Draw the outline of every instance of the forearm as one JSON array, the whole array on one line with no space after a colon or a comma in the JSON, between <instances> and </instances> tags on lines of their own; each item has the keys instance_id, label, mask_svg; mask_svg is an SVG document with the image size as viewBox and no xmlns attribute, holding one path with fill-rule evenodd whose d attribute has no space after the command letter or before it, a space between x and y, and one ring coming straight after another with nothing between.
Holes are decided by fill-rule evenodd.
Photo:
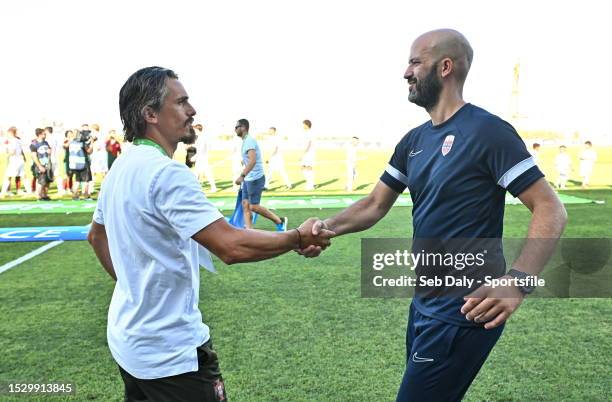
<instances>
[{"instance_id":1,"label":"forearm","mask_svg":"<svg viewBox=\"0 0 612 402\"><path fill-rule=\"evenodd\" d=\"M387 213L388 209L377 206L372 198L368 196L356 202L335 216L324 220L326 227L333 231L338 235L362 231L371 227L379 221Z\"/></svg>"},{"instance_id":2,"label":"forearm","mask_svg":"<svg viewBox=\"0 0 612 402\"><path fill-rule=\"evenodd\" d=\"M116 276L113 265L108 244L108 239L105 231L98 228L96 231L90 230L90 233L88 235L88 240L101 264L106 271L111 277L112 279L116 281ZM98 225L93 223L92 225Z\"/></svg>"},{"instance_id":3,"label":"forearm","mask_svg":"<svg viewBox=\"0 0 612 402\"><path fill-rule=\"evenodd\" d=\"M531 274L536 275L542 271L555 250L556 245L565 227L567 220L567 215L565 209L559 201L539 204L533 209L533 213L528 232L526 241L519 256L512 266L521 271Z\"/></svg>"},{"instance_id":4,"label":"forearm","mask_svg":"<svg viewBox=\"0 0 612 402\"><path fill-rule=\"evenodd\" d=\"M103 267L113 280L117 280L113 265L108 247L108 243L106 238L104 242L101 241L97 244L92 245L94 249L96 255L98 259Z\"/></svg>"},{"instance_id":5,"label":"forearm","mask_svg":"<svg viewBox=\"0 0 612 402\"><path fill-rule=\"evenodd\" d=\"M36 166L40 169L41 168L43 168L43 166L40 162L36 154L32 154L32 160Z\"/></svg>"},{"instance_id":6,"label":"forearm","mask_svg":"<svg viewBox=\"0 0 612 402\"><path fill-rule=\"evenodd\" d=\"M249 229L242 230L236 229L231 239L227 241L225 250L219 250L216 254L227 264L250 262L264 260L278 256L292 250L300 248L300 243L301 237L296 229L285 232L273 232Z\"/></svg>"},{"instance_id":7,"label":"forearm","mask_svg":"<svg viewBox=\"0 0 612 402\"><path fill-rule=\"evenodd\" d=\"M256 161L255 160L251 161L251 159L246 166L244 168L242 172L242 176L246 176L252 170L255 165Z\"/></svg>"}]
</instances>

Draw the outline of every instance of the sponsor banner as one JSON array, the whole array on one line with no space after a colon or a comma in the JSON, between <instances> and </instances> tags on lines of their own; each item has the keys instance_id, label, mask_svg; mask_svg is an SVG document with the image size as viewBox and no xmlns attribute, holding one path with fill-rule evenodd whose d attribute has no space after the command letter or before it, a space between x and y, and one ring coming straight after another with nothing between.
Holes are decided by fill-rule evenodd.
<instances>
[{"instance_id":1,"label":"sponsor banner","mask_svg":"<svg viewBox=\"0 0 612 402\"><path fill-rule=\"evenodd\" d=\"M79 241L86 240L89 229L89 225L85 226L69 226L47 227L24 227L0 228L0 243L9 242L46 242L59 240L70 241Z\"/></svg>"}]
</instances>

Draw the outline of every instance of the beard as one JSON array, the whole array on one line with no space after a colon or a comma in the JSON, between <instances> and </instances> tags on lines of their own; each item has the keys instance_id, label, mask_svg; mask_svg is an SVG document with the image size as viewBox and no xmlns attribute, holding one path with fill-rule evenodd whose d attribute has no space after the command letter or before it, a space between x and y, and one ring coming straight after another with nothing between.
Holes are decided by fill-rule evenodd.
<instances>
[{"instance_id":1,"label":"beard","mask_svg":"<svg viewBox=\"0 0 612 402\"><path fill-rule=\"evenodd\" d=\"M197 135L193 127L190 127L189 130L189 134L188 134L180 139L180 141L187 145L194 144L197 138Z\"/></svg>"},{"instance_id":2,"label":"beard","mask_svg":"<svg viewBox=\"0 0 612 402\"><path fill-rule=\"evenodd\" d=\"M413 91L410 92L408 96L408 100L413 103L424 108L428 111L432 109L438 102L442 89L442 81L438 78L436 65L434 64L428 74L421 80L417 80Z\"/></svg>"}]
</instances>

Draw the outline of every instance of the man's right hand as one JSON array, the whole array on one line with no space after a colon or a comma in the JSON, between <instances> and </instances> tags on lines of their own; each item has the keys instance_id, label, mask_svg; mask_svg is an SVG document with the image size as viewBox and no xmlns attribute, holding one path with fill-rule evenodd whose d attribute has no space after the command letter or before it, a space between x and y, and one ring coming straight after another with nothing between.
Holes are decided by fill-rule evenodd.
<instances>
[{"instance_id":1,"label":"man's right hand","mask_svg":"<svg viewBox=\"0 0 612 402\"><path fill-rule=\"evenodd\" d=\"M43 166L39 166L38 168L40 172L40 173L44 173L46 172L46 168Z\"/></svg>"},{"instance_id":2,"label":"man's right hand","mask_svg":"<svg viewBox=\"0 0 612 402\"><path fill-rule=\"evenodd\" d=\"M310 218L301 225L299 229L303 239L305 237L300 229L309 229L309 235L315 238L322 236L326 236L329 234L333 234L329 237L333 237L337 234L330 230L323 221L318 218ZM322 246L314 244L308 244L302 240L302 248L294 250L299 254L307 258L313 258L319 256L323 250L325 250L327 246Z\"/></svg>"},{"instance_id":3,"label":"man's right hand","mask_svg":"<svg viewBox=\"0 0 612 402\"><path fill-rule=\"evenodd\" d=\"M297 251L299 252L305 249L318 250L318 254L323 250L327 248L331 243L330 239L336 235L335 232L321 226L322 221L317 218L310 218L303 223L297 229L300 235L300 247Z\"/></svg>"}]
</instances>

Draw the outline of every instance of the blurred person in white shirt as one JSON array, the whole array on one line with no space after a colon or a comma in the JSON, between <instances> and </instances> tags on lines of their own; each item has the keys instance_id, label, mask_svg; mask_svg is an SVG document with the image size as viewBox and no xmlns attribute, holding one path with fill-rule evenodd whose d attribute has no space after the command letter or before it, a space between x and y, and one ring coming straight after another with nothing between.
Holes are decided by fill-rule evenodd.
<instances>
[{"instance_id":1,"label":"blurred person in white shirt","mask_svg":"<svg viewBox=\"0 0 612 402\"><path fill-rule=\"evenodd\" d=\"M305 188L307 191L311 191L315 189L314 178L315 152L315 144L311 129L313 124L307 119L302 122L303 128L302 140L304 145L303 154L301 160L302 169L306 183Z\"/></svg>"},{"instance_id":2,"label":"blurred person in white shirt","mask_svg":"<svg viewBox=\"0 0 612 402\"><path fill-rule=\"evenodd\" d=\"M92 179L88 184L88 194L91 195L95 193L95 181L102 182L108 170L108 154L106 150L106 138L103 138L98 124L92 124L91 127L92 145L93 151L91 155L91 167Z\"/></svg>"},{"instance_id":3,"label":"blurred person in white shirt","mask_svg":"<svg viewBox=\"0 0 612 402\"><path fill-rule=\"evenodd\" d=\"M565 145L561 145L559 148L559 152L555 159L555 165L558 172L557 189L566 189L567 180L569 179L569 175L571 171L571 160L569 156L566 151L567 149Z\"/></svg>"},{"instance_id":4,"label":"blurred person in white shirt","mask_svg":"<svg viewBox=\"0 0 612 402\"><path fill-rule=\"evenodd\" d=\"M269 188L274 174L278 172L283 180L287 189L291 189L292 185L285 168L283 149L283 141L282 137L278 135L275 127L269 127L269 133L271 137L272 147L270 158L267 162L268 166L268 173L265 175L266 179L265 189Z\"/></svg>"},{"instance_id":5,"label":"blurred person in white shirt","mask_svg":"<svg viewBox=\"0 0 612 402\"><path fill-rule=\"evenodd\" d=\"M541 145L537 142L532 144L532 149L530 153L531 154L534 161L537 165L539 163L540 151Z\"/></svg>"},{"instance_id":6,"label":"blurred person in white shirt","mask_svg":"<svg viewBox=\"0 0 612 402\"><path fill-rule=\"evenodd\" d=\"M593 148L592 150L592 145L591 141L585 141L584 147L579 156L580 163L579 166L580 170L580 174L582 181L582 188L587 188L589 185L595 163L597 159L597 154Z\"/></svg>"},{"instance_id":7,"label":"blurred person in white shirt","mask_svg":"<svg viewBox=\"0 0 612 402\"><path fill-rule=\"evenodd\" d=\"M195 167L198 179L200 183L203 183L205 179L208 180L210 187L209 193L213 193L217 191L217 189L213 172L209 162L210 141L204 133L202 124L193 125L197 138L195 145L196 150L195 159Z\"/></svg>"},{"instance_id":8,"label":"blurred person in white shirt","mask_svg":"<svg viewBox=\"0 0 612 402\"><path fill-rule=\"evenodd\" d=\"M346 152L346 190L352 193L354 181L357 175L357 153L359 142L359 138L355 136L347 143Z\"/></svg>"},{"instance_id":9,"label":"blurred person in white shirt","mask_svg":"<svg viewBox=\"0 0 612 402\"><path fill-rule=\"evenodd\" d=\"M25 173L25 163L26 159L21 140L18 135L17 128L15 127L10 127L7 131L7 137L5 140L5 148L8 158L8 163L5 171L3 184L0 193L0 197L4 198L7 195L12 195L8 193L12 178L15 182L15 191L20 194L21 180Z\"/></svg>"}]
</instances>

